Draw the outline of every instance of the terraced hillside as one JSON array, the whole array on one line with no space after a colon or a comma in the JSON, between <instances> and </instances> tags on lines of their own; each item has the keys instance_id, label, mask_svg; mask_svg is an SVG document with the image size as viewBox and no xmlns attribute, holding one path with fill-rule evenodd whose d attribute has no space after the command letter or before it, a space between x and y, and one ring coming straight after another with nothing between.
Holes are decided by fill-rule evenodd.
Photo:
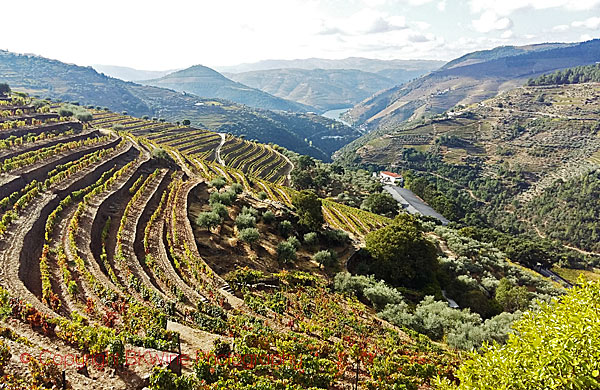
<instances>
[{"instance_id":1,"label":"terraced hillside","mask_svg":"<svg viewBox=\"0 0 600 390\"><path fill-rule=\"evenodd\" d=\"M209 131L94 110L92 121L82 122L56 114L61 107L43 102L34 107L25 95L0 99L2 117L0 135L0 319L3 384L13 389L54 388L94 389L160 387L160 383L178 383L205 389L239 388L250 389L263 382L263 388L349 387L356 376L354 362L360 358L359 376L362 388L368 384L397 382L396 371L406 368L401 380L412 386L427 386L436 374L448 375L457 361L453 354L424 340L418 342L373 314L363 303L327 289L324 270L313 259L313 252L329 248L343 265L355 250L352 241L323 241L298 247L292 265L277 261L283 221L293 221L286 235L296 235L296 216L290 206L294 191L284 186L291 167L289 161L272 147ZM345 228L357 242L368 232L386 225L389 220L326 200L322 206L328 223L317 237ZM230 347L238 353L259 356L283 355L294 358L280 367L255 364L225 369L197 359L197 351L222 353ZM207 229L193 222L213 206L215 197L225 202L220 224ZM261 241L247 244L241 238L241 214L252 214ZM376 353L392 357L393 370L382 375ZM174 358L173 371L184 370L181 378L163 368ZM424 363L431 369L418 370ZM225 188L217 184L223 177Z\"/></svg>"}]
</instances>

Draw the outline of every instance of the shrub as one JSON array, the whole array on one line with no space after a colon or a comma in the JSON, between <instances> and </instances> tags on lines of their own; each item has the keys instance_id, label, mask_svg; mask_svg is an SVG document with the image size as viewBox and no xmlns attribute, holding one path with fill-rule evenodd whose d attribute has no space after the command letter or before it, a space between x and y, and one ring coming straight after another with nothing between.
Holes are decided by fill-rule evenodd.
<instances>
[{"instance_id":1,"label":"shrub","mask_svg":"<svg viewBox=\"0 0 600 390\"><path fill-rule=\"evenodd\" d=\"M62 107L64 108L60 108L58 112L61 117L69 117L73 116L73 111L69 109Z\"/></svg>"},{"instance_id":2,"label":"shrub","mask_svg":"<svg viewBox=\"0 0 600 390\"><path fill-rule=\"evenodd\" d=\"M385 308L389 304L398 304L403 302L403 297L401 293L394 288L387 286L384 282L379 282L375 285L364 289L363 293L366 298L372 303L376 311L380 311Z\"/></svg>"},{"instance_id":3,"label":"shrub","mask_svg":"<svg viewBox=\"0 0 600 390\"><path fill-rule=\"evenodd\" d=\"M337 230L333 229L335 230L325 230L324 235L325 233L325 240L330 243L336 245L341 245L346 243L349 241L349 237L348 233L342 230Z\"/></svg>"},{"instance_id":4,"label":"shrub","mask_svg":"<svg viewBox=\"0 0 600 390\"><path fill-rule=\"evenodd\" d=\"M262 218L264 222L264 223L268 224L272 223L275 219L275 214L272 212L268 210L263 213Z\"/></svg>"},{"instance_id":5,"label":"shrub","mask_svg":"<svg viewBox=\"0 0 600 390\"><path fill-rule=\"evenodd\" d=\"M278 243L277 249L277 253L278 261L283 264L287 264L295 260L296 260L296 250L292 243L285 241Z\"/></svg>"},{"instance_id":6,"label":"shrub","mask_svg":"<svg viewBox=\"0 0 600 390\"><path fill-rule=\"evenodd\" d=\"M239 214L236 218L235 222L238 229L239 230L249 228L254 228L256 225L256 218L253 216L249 214Z\"/></svg>"},{"instance_id":7,"label":"shrub","mask_svg":"<svg viewBox=\"0 0 600 390\"><path fill-rule=\"evenodd\" d=\"M373 277L369 277L362 275L357 275L353 276L348 272L344 271L339 273L335 275L334 280L334 289L339 292L355 295L355 296L360 298L364 296L363 293L364 289L372 286L376 283Z\"/></svg>"},{"instance_id":8,"label":"shrub","mask_svg":"<svg viewBox=\"0 0 600 390\"><path fill-rule=\"evenodd\" d=\"M314 254L313 259L314 260L322 266L326 268L330 267L334 265L336 260L336 257L334 253L328 250L323 250Z\"/></svg>"},{"instance_id":9,"label":"shrub","mask_svg":"<svg viewBox=\"0 0 600 390\"><path fill-rule=\"evenodd\" d=\"M220 225L222 220L219 214L215 212L211 211L212 212L206 212L200 213L196 220L196 224L201 227L208 229L211 229Z\"/></svg>"},{"instance_id":10,"label":"shrub","mask_svg":"<svg viewBox=\"0 0 600 390\"><path fill-rule=\"evenodd\" d=\"M227 183L224 177L219 176L211 180L209 183L210 186L215 188L218 190L219 190L224 187Z\"/></svg>"},{"instance_id":11,"label":"shrub","mask_svg":"<svg viewBox=\"0 0 600 390\"><path fill-rule=\"evenodd\" d=\"M292 203L299 217L299 224L309 229L314 230L320 229L325 221L322 212L322 202L314 192L309 190L304 190L292 196Z\"/></svg>"},{"instance_id":12,"label":"shrub","mask_svg":"<svg viewBox=\"0 0 600 390\"><path fill-rule=\"evenodd\" d=\"M295 236L291 236L287 239L287 243L288 242L293 245L296 250L298 250L301 246L301 244L299 240Z\"/></svg>"},{"instance_id":13,"label":"shrub","mask_svg":"<svg viewBox=\"0 0 600 390\"><path fill-rule=\"evenodd\" d=\"M167 161L173 161L172 157L171 157L167 151L162 148L157 148L152 151L152 157L156 159L161 159Z\"/></svg>"},{"instance_id":14,"label":"shrub","mask_svg":"<svg viewBox=\"0 0 600 390\"><path fill-rule=\"evenodd\" d=\"M258 194L258 198L261 200L264 200L268 198L268 194L264 191L260 191Z\"/></svg>"},{"instance_id":15,"label":"shrub","mask_svg":"<svg viewBox=\"0 0 600 390\"><path fill-rule=\"evenodd\" d=\"M212 212L216 212L220 217L224 219L228 214L228 211L226 206L220 203L213 203L209 206L211 206L211 210Z\"/></svg>"},{"instance_id":16,"label":"shrub","mask_svg":"<svg viewBox=\"0 0 600 390\"><path fill-rule=\"evenodd\" d=\"M280 222L278 227L279 233L283 236L287 238L291 233L293 229L292 226L291 222L287 220L284 220Z\"/></svg>"},{"instance_id":17,"label":"shrub","mask_svg":"<svg viewBox=\"0 0 600 390\"><path fill-rule=\"evenodd\" d=\"M243 241L250 244L255 242L259 240L260 236L258 229L251 227L247 228L245 228L239 231L238 234L239 238Z\"/></svg>"},{"instance_id":18,"label":"shrub","mask_svg":"<svg viewBox=\"0 0 600 390\"><path fill-rule=\"evenodd\" d=\"M115 131L122 131L124 130L124 126L119 124L115 124L117 125L113 125L112 128Z\"/></svg>"},{"instance_id":19,"label":"shrub","mask_svg":"<svg viewBox=\"0 0 600 390\"><path fill-rule=\"evenodd\" d=\"M226 206L231 206L231 205L235 199L235 193L227 191L222 193L216 192L211 193L210 197L209 198L209 203L213 204L214 203L220 203Z\"/></svg>"},{"instance_id":20,"label":"shrub","mask_svg":"<svg viewBox=\"0 0 600 390\"><path fill-rule=\"evenodd\" d=\"M317 233L313 232L309 232L309 233L304 234L303 239L306 245L313 247L318 244L318 238Z\"/></svg>"},{"instance_id":21,"label":"shrub","mask_svg":"<svg viewBox=\"0 0 600 390\"><path fill-rule=\"evenodd\" d=\"M87 112L83 113L77 113L76 116L77 119L82 122L88 122L92 120L93 119L93 115L91 113Z\"/></svg>"},{"instance_id":22,"label":"shrub","mask_svg":"<svg viewBox=\"0 0 600 390\"><path fill-rule=\"evenodd\" d=\"M242 185L243 184L238 183L234 183L230 186L229 190L235 192L236 194L240 194L242 193L244 189Z\"/></svg>"},{"instance_id":23,"label":"shrub","mask_svg":"<svg viewBox=\"0 0 600 390\"><path fill-rule=\"evenodd\" d=\"M253 216L256 218L260 217L259 216L259 212L255 209L251 207L243 206L241 212L241 214L245 214Z\"/></svg>"}]
</instances>

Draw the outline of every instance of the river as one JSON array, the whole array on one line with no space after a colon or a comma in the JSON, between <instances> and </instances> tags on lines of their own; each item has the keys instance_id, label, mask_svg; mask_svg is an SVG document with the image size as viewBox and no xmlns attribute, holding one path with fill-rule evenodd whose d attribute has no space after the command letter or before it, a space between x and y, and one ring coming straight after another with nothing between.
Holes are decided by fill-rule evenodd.
<instances>
[{"instance_id":1,"label":"river","mask_svg":"<svg viewBox=\"0 0 600 390\"><path fill-rule=\"evenodd\" d=\"M353 107L349 107L345 108L332 110L327 111L322 114L321 115L327 118L339 121L349 126L353 126L351 124L341 119L340 116L344 113L352 108Z\"/></svg>"}]
</instances>

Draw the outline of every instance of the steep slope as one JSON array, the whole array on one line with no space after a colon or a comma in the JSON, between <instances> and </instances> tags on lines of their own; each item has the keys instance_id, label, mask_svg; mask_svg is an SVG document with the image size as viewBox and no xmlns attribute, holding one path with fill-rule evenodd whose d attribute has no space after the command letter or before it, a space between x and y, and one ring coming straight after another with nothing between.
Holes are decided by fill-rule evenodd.
<instances>
[{"instance_id":1,"label":"steep slope","mask_svg":"<svg viewBox=\"0 0 600 390\"><path fill-rule=\"evenodd\" d=\"M407 80L395 80L376 74L353 69L315 69L311 70L305 69L284 68L280 69L265 70L240 73L228 73L227 76L234 80L269 93L279 97L309 105L322 110L328 110L352 106L381 90L390 88Z\"/></svg>"},{"instance_id":2,"label":"steep slope","mask_svg":"<svg viewBox=\"0 0 600 390\"><path fill-rule=\"evenodd\" d=\"M407 72L407 79L409 79L439 68L444 64L444 61L420 60L383 60L355 57L351 57L344 59L336 60L317 58L300 59L290 60L266 60L253 63L242 64L233 66L224 66L215 68L220 72L233 73L240 73L254 71L273 69L285 69L289 68L302 69L355 69L367 72L377 73L385 77L389 77L399 70Z\"/></svg>"},{"instance_id":3,"label":"steep slope","mask_svg":"<svg viewBox=\"0 0 600 390\"><path fill-rule=\"evenodd\" d=\"M16 54L0 50L0 82L6 82L15 90L27 92L33 95L90 105L107 107L116 112L126 111L131 115L139 117L145 116L161 118L175 122L187 119L197 126L220 132L229 132L266 143L275 142L289 149L321 159L328 160L331 153L359 136L357 131L338 122L310 114L275 112L253 108L218 99L205 99L192 95L161 88L145 86L108 77L98 73L90 67L75 66L37 56Z\"/></svg>"},{"instance_id":4,"label":"steep slope","mask_svg":"<svg viewBox=\"0 0 600 390\"><path fill-rule=\"evenodd\" d=\"M155 71L134 69L134 68L120 66L108 65L103 65L97 64L92 66L95 70L108 76L120 79L126 81L137 81L158 78L162 77L177 70Z\"/></svg>"},{"instance_id":5,"label":"steep slope","mask_svg":"<svg viewBox=\"0 0 600 390\"><path fill-rule=\"evenodd\" d=\"M600 39L571 45L540 45L523 48L498 48L491 51L473 53L451 62L442 69L431 73L412 82L380 93L372 98L365 100L347 114L347 119L368 129L392 129L405 120L433 113L440 113L458 104L470 104L493 96L500 92L521 85L529 78L547 72L562 68L593 63L600 58Z\"/></svg>"},{"instance_id":6,"label":"steep slope","mask_svg":"<svg viewBox=\"0 0 600 390\"><path fill-rule=\"evenodd\" d=\"M181 92L185 92L208 98L221 98L258 108L266 109L304 112L313 110L313 108L276 97L265 92L233 81L210 68L201 65L197 65L186 69L172 73L158 79L142 81L143 84L172 89Z\"/></svg>"}]
</instances>

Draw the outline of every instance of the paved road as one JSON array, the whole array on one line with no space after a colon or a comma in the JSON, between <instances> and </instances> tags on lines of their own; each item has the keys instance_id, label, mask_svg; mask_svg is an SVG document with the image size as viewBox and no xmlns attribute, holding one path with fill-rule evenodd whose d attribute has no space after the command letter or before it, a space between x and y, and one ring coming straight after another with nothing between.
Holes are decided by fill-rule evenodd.
<instances>
[{"instance_id":1,"label":"paved road","mask_svg":"<svg viewBox=\"0 0 600 390\"><path fill-rule=\"evenodd\" d=\"M426 216L430 216L435 218L442 222L443 225L447 225L450 221L436 211L428 205L415 194L411 191L405 188L385 184L384 189L392 195L396 201L398 201L407 212L411 214L418 214Z\"/></svg>"}]
</instances>

